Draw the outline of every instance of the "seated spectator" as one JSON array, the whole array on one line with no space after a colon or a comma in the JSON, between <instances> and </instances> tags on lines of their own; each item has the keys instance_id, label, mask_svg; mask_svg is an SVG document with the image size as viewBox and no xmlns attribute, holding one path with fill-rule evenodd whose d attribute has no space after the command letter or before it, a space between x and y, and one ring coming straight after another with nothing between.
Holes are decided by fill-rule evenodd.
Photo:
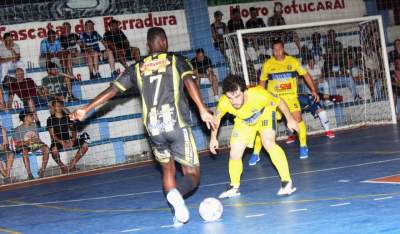
<instances>
[{"instance_id":1,"label":"seated spectator","mask_svg":"<svg viewBox=\"0 0 400 234\"><path fill-rule=\"evenodd\" d=\"M200 88L200 84L211 83L214 95L218 101L218 79L213 70L213 67L211 59L206 56L205 57L204 50L200 48L196 50L196 57L194 57L191 61L192 64L194 69L194 72L198 79L197 80L199 86ZM206 80L205 82L203 81Z\"/></svg>"},{"instance_id":2,"label":"seated spectator","mask_svg":"<svg viewBox=\"0 0 400 234\"><path fill-rule=\"evenodd\" d=\"M343 47L342 43L336 40L336 33L333 29L329 29L327 33L327 37L325 43L323 44L325 51L324 60L337 60L340 58L338 57L343 57Z\"/></svg>"},{"instance_id":3,"label":"seated spectator","mask_svg":"<svg viewBox=\"0 0 400 234\"><path fill-rule=\"evenodd\" d=\"M389 58L389 63L392 64L393 64L395 59L399 57L400 57L400 38L399 38L394 41L394 50L389 52L388 56Z\"/></svg>"},{"instance_id":4,"label":"seated spectator","mask_svg":"<svg viewBox=\"0 0 400 234\"><path fill-rule=\"evenodd\" d=\"M303 58L309 58L310 56L313 58L315 63L316 63L321 67L322 67L324 62L323 57L325 53L325 51L323 45L321 41L321 34L318 32L314 32L311 36L311 41L308 42L304 44L301 48L301 54Z\"/></svg>"},{"instance_id":5,"label":"seated spectator","mask_svg":"<svg viewBox=\"0 0 400 234\"><path fill-rule=\"evenodd\" d=\"M7 135L6 129L0 125L0 157L1 161L6 162L6 167L3 166L2 162L0 162L0 171L2 175L5 179L10 179L10 174L14 159L14 155L10 149L9 147L9 143Z\"/></svg>"},{"instance_id":6,"label":"seated spectator","mask_svg":"<svg viewBox=\"0 0 400 234\"><path fill-rule=\"evenodd\" d=\"M20 49L18 45L19 44L14 43L14 42L10 33L5 33L3 36L3 42L0 46L0 55L1 73L0 82L2 82L5 76L8 75L10 69L14 70L18 67L24 68L24 65L21 60Z\"/></svg>"},{"instance_id":7,"label":"seated spectator","mask_svg":"<svg viewBox=\"0 0 400 234\"><path fill-rule=\"evenodd\" d=\"M66 113L65 114L64 103L61 101L57 100L52 103L54 112L47 120L47 127L51 137L52 142L50 148L52 156L61 169L62 173L66 173L69 171L76 171L76 165L79 160L83 157L88 150L88 145L83 137L77 138L77 132L75 124L71 121ZM79 148L74 158L70 161L67 167L61 160L59 150L66 150L74 147L79 147Z\"/></svg>"},{"instance_id":8,"label":"seated spectator","mask_svg":"<svg viewBox=\"0 0 400 234\"><path fill-rule=\"evenodd\" d=\"M34 123L34 117L32 112L27 111L22 111L19 115L20 122L24 122L21 125L13 129L13 140L14 148L16 153L22 153L23 157L23 161L28 175L28 179L30 180L34 179L30 167L29 152L37 152L39 149L43 155L42 162L42 166L38 173L39 178L44 177L47 164L49 157L49 149L47 145L42 142L39 136L37 128Z\"/></svg>"},{"instance_id":9,"label":"seated spectator","mask_svg":"<svg viewBox=\"0 0 400 234\"><path fill-rule=\"evenodd\" d=\"M63 33L64 34L60 35L59 39L61 43L61 54L62 58L61 63L63 64L63 68L66 68L65 72L70 75L73 76L73 65L76 65L84 63L82 61L81 63L83 57L80 53L79 43L80 37L76 34L71 32L71 26L69 22L64 22L63 25Z\"/></svg>"},{"instance_id":10,"label":"seated spectator","mask_svg":"<svg viewBox=\"0 0 400 234\"><path fill-rule=\"evenodd\" d=\"M27 109L32 112L37 125L40 127L40 123L36 113L36 106L44 105L48 103L42 96L41 92L38 88L35 82L30 78L25 78L24 71L22 68L16 68L15 79L12 79L8 86L9 88L9 94L7 108L12 108L13 101L14 99L14 95L16 95L22 100L25 109Z\"/></svg>"},{"instance_id":11,"label":"seated spectator","mask_svg":"<svg viewBox=\"0 0 400 234\"><path fill-rule=\"evenodd\" d=\"M125 68L125 69L128 67L127 60L132 60L132 56L133 54L131 50L130 44L126 36L123 32L124 31L120 30L118 25L119 23L120 22L114 19L110 21L109 26L109 30L104 33L103 38L103 42L106 48L111 50L113 53L117 61L121 63Z\"/></svg>"},{"instance_id":12,"label":"seated spectator","mask_svg":"<svg viewBox=\"0 0 400 234\"><path fill-rule=\"evenodd\" d=\"M263 19L259 17L258 16L258 12L256 8L252 7L250 7L250 18L246 23L246 28L248 29L253 28L257 28L266 27L266 26Z\"/></svg>"},{"instance_id":13,"label":"seated spectator","mask_svg":"<svg viewBox=\"0 0 400 234\"><path fill-rule=\"evenodd\" d=\"M284 19L282 15L283 13L283 4L279 2L276 2L274 6L274 14L270 17L268 19L268 26L275 26L286 25L285 19Z\"/></svg>"},{"instance_id":14,"label":"seated spectator","mask_svg":"<svg viewBox=\"0 0 400 234\"><path fill-rule=\"evenodd\" d=\"M332 95L337 95L337 88L348 87L353 95L354 101L362 100L361 99L357 92L355 83L351 75L347 72L347 68L346 61L343 56L333 56L331 59L325 60L324 64L323 73L328 82L329 88L329 93Z\"/></svg>"},{"instance_id":15,"label":"seated spectator","mask_svg":"<svg viewBox=\"0 0 400 234\"><path fill-rule=\"evenodd\" d=\"M243 29L245 28L244 23L241 17L240 10L239 8L233 8L231 11L231 18L228 22L228 32L230 33L235 32L238 30Z\"/></svg>"},{"instance_id":16,"label":"seated spectator","mask_svg":"<svg viewBox=\"0 0 400 234\"><path fill-rule=\"evenodd\" d=\"M224 40L223 35L227 33L228 31L227 26L222 20L223 13L222 12L218 10L219 11L214 12L214 21L211 25L211 30L214 48L220 50L221 54L225 55L225 51Z\"/></svg>"},{"instance_id":17,"label":"seated spectator","mask_svg":"<svg viewBox=\"0 0 400 234\"><path fill-rule=\"evenodd\" d=\"M322 75L322 68L318 65L320 64L315 63L314 56L313 58L311 55L307 58L306 62L307 61L306 69L313 79L315 87L317 87L318 91L321 93L325 94L329 94L329 86L327 82ZM310 94L309 88L304 85L303 86L302 92L309 94Z\"/></svg>"},{"instance_id":18,"label":"seated spectator","mask_svg":"<svg viewBox=\"0 0 400 234\"><path fill-rule=\"evenodd\" d=\"M85 31L80 35L80 39L82 52L85 56L88 64L90 79L100 79L101 77L99 70L99 65L100 47L98 43L102 41L102 37L98 33L98 32L94 30L94 24L91 20L85 21ZM115 69L115 62L113 54L111 50L107 49L103 52L108 61L111 69L111 76L115 79L118 75Z\"/></svg>"},{"instance_id":19,"label":"seated spectator","mask_svg":"<svg viewBox=\"0 0 400 234\"><path fill-rule=\"evenodd\" d=\"M61 43L59 39L57 39L56 32L50 29L47 33L47 38L46 38L41 41L40 48L40 54L39 63L40 67L45 68L47 68L48 62L52 62L56 63L60 68L61 66L61 60L62 56L61 49Z\"/></svg>"},{"instance_id":20,"label":"seated spectator","mask_svg":"<svg viewBox=\"0 0 400 234\"><path fill-rule=\"evenodd\" d=\"M70 101L78 101L78 99L73 96L72 91L71 78L63 75L59 73L58 69L55 63L50 62L47 69L48 75L42 79L42 85L44 96L48 97L47 98L48 102L55 100Z\"/></svg>"}]
</instances>

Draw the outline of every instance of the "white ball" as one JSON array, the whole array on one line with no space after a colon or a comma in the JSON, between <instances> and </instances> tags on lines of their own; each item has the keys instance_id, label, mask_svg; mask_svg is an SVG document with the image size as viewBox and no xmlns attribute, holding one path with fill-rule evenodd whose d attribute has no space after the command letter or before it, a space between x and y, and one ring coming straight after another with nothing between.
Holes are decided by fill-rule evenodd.
<instances>
[{"instance_id":1,"label":"white ball","mask_svg":"<svg viewBox=\"0 0 400 234\"><path fill-rule=\"evenodd\" d=\"M206 221L216 221L220 219L222 215L223 211L223 206L221 202L217 199L212 197L211 197L204 199L200 204L199 209L199 213L202 218Z\"/></svg>"}]
</instances>

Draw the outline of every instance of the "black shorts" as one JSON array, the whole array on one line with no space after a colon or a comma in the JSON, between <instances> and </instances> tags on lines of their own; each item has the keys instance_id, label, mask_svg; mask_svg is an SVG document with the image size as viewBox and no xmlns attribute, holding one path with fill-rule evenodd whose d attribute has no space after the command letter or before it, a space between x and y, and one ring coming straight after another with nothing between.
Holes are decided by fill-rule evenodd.
<instances>
[{"instance_id":1,"label":"black shorts","mask_svg":"<svg viewBox=\"0 0 400 234\"><path fill-rule=\"evenodd\" d=\"M80 138L80 139L75 140L75 141L72 147L78 147L79 145L79 148L82 147L83 144L87 142L85 140ZM50 148L51 149L53 149L55 147L59 150L63 150L64 148L62 144L57 142L52 142Z\"/></svg>"},{"instance_id":2,"label":"black shorts","mask_svg":"<svg viewBox=\"0 0 400 234\"><path fill-rule=\"evenodd\" d=\"M186 127L182 128L176 128L172 131L168 132L163 132L156 136L149 136L152 143L153 152L157 160L161 163L168 163L172 159L183 165L193 167L199 166L199 162L197 150L193 136L190 127Z\"/></svg>"},{"instance_id":3,"label":"black shorts","mask_svg":"<svg viewBox=\"0 0 400 234\"><path fill-rule=\"evenodd\" d=\"M41 149L41 147L46 146L46 144L42 142L34 144L28 146L16 147L15 149L15 153L19 153L18 154L23 152L23 150L28 150L30 152L35 152Z\"/></svg>"}]
</instances>

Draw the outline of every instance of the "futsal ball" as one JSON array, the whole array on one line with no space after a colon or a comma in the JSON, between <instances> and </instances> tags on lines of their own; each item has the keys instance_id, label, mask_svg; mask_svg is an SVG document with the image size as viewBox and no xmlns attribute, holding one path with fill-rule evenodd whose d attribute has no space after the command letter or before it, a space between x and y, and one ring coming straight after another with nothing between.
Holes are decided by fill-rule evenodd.
<instances>
[{"instance_id":1,"label":"futsal ball","mask_svg":"<svg viewBox=\"0 0 400 234\"><path fill-rule=\"evenodd\" d=\"M223 211L223 206L221 202L217 199L212 197L211 197L204 199L200 204L199 209L199 213L202 218L206 221L210 221L210 222L219 220L221 218Z\"/></svg>"}]
</instances>

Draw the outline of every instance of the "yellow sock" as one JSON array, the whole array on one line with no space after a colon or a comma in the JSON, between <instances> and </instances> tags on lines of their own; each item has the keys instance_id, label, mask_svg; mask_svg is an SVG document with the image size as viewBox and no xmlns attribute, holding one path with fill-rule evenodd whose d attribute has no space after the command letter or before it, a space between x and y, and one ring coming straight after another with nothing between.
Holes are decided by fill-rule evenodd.
<instances>
[{"instance_id":1,"label":"yellow sock","mask_svg":"<svg viewBox=\"0 0 400 234\"><path fill-rule=\"evenodd\" d=\"M285 153L282 148L278 145L274 145L268 152L270 156L272 162L276 168L281 179L281 181L291 181L291 180L288 163L287 160Z\"/></svg>"},{"instance_id":2,"label":"yellow sock","mask_svg":"<svg viewBox=\"0 0 400 234\"><path fill-rule=\"evenodd\" d=\"M298 124L299 128L299 137L300 147L308 146L307 145L307 139L306 141L307 135L307 131L306 126L304 122L305 121L302 121Z\"/></svg>"},{"instance_id":3,"label":"yellow sock","mask_svg":"<svg viewBox=\"0 0 400 234\"><path fill-rule=\"evenodd\" d=\"M261 138L259 134L257 134L255 139L254 146L253 154L261 155L260 154L260 152L262 148Z\"/></svg>"},{"instance_id":4,"label":"yellow sock","mask_svg":"<svg viewBox=\"0 0 400 234\"><path fill-rule=\"evenodd\" d=\"M241 159L237 160L230 159L229 162L229 173L232 187L239 188L241 175L243 171L243 164Z\"/></svg>"}]
</instances>

